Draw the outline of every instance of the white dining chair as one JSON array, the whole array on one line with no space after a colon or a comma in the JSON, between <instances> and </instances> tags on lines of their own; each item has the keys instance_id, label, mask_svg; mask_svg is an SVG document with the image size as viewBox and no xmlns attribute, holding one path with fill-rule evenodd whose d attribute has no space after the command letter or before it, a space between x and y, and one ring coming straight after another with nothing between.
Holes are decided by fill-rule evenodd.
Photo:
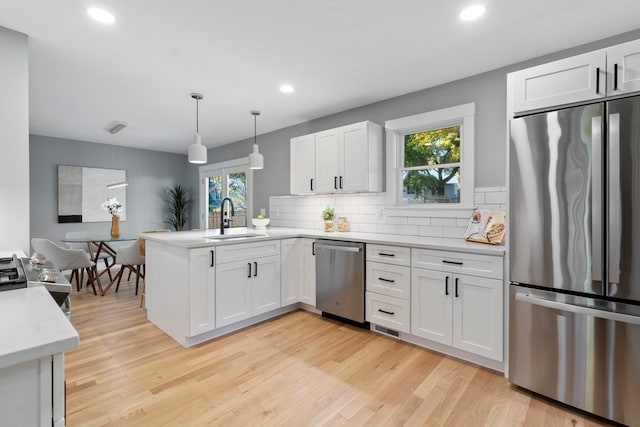
<instances>
[{"instance_id":1,"label":"white dining chair","mask_svg":"<svg viewBox=\"0 0 640 427\"><path fill-rule=\"evenodd\" d=\"M97 295L95 284L97 283L102 295L103 291L100 283L97 279L97 270L95 264L90 258L87 252L81 249L71 249L62 247L47 239L41 238L32 238L31 243L33 250L37 253L41 253L57 267L61 271L66 271L70 270L76 274L77 282L77 290L80 291L79 271L86 271L88 278L88 284L91 284L95 295Z\"/></svg>"},{"instance_id":2,"label":"white dining chair","mask_svg":"<svg viewBox=\"0 0 640 427\"><path fill-rule=\"evenodd\" d=\"M102 235L98 236L96 233L85 231L74 231L65 233L65 239L85 239L87 242L67 242L65 243L68 248L77 249L81 249L89 252L89 245L91 245L91 239L100 239ZM112 273L110 269L112 267L116 264L115 258L115 254L103 249L98 255L97 259L94 259L97 265L98 260L102 260L108 275L109 281L113 281ZM101 276L104 272L100 274Z\"/></svg>"},{"instance_id":3,"label":"white dining chair","mask_svg":"<svg viewBox=\"0 0 640 427\"><path fill-rule=\"evenodd\" d=\"M132 245L118 248L116 250L116 263L121 265L120 269L113 280L112 283L117 280L115 293L118 291L124 271L127 269L133 272L136 276L136 282L135 295L138 295L139 283L140 279L144 277L144 269L145 259L139 255L138 244L136 240Z\"/></svg>"}]
</instances>

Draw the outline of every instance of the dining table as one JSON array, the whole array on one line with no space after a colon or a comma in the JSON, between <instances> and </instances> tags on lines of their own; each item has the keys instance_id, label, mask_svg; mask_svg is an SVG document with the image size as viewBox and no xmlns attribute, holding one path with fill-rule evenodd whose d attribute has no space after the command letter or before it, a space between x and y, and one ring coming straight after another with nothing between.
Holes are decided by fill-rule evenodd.
<instances>
[{"instance_id":1,"label":"dining table","mask_svg":"<svg viewBox=\"0 0 640 427\"><path fill-rule=\"evenodd\" d=\"M97 266L100 258L100 254L104 252L116 259L116 250L110 244L129 241L133 241L138 239L138 234L122 234L117 236L113 236L109 234L95 233L87 233L81 236L67 237L60 240L64 243L85 243L87 246L87 251L91 259ZM100 282L100 277L104 274L109 271L108 267L97 275L98 286L103 297L113 284L113 278L109 275L110 282L104 290ZM115 264L115 260L112 265L108 266L109 268Z\"/></svg>"}]
</instances>

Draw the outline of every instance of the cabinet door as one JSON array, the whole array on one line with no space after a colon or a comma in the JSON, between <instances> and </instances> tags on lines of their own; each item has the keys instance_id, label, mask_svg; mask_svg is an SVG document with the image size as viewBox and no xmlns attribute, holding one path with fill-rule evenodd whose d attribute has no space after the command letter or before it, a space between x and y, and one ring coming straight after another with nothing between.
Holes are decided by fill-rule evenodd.
<instances>
[{"instance_id":1,"label":"cabinet door","mask_svg":"<svg viewBox=\"0 0 640 427\"><path fill-rule=\"evenodd\" d=\"M340 172L338 182L339 191L353 192L360 191L367 191L369 187L368 136L367 122L356 124L339 128L340 130Z\"/></svg>"},{"instance_id":2,"label":"cabinet door","mask_svg":"<svg viewBox=\"0 0 640 427\"><path fill-rule=\"evenodd\" d=\"M302 239L302 266L303 270L302 279L302 287L301 302L315 307L316 303L316 275L315 252L315 241L312 239Z\"/></svg>"},{"instance_id":3,"label":"cabinet door","mask_svg":"<svg viewBox=\"0 0 640 427\"><path fill-rule=\"evenodd\" d=\"M290 144L290 188L291 194L308 194L314 192L316 184L315 179L316 160L315 145L315 134L306 135L291 139Z\"/></svg>"},{"instance_id":4,"label":"cabinet door","mask_svg":"<svg viewBox=\"0 0 640 427\"><path fill-rule=\"evenodd\" d=\"M514 109L516 113L525 111L545 108L600 98L604 97L606 93L606 72L607 55L605 49L592 52L529 68L512 74L514 94Z\"/></svg>"},{"instance_id":5,"label":"cabinet door","mask_svg":"<svg viewBox=\"0 0 640 427\"><path fill-rule=\"evenodd\" d=\"M611 47L607 51L608 81L608 91L610 95L614 95L640 91L640 40L634 41Z\"/></svg>"},{"instance_id":6,"label":"cabinet door","mask_svg":"<svg viewBox=\"0 0 640 427\"><path fill-rule=\"evenodd\" d=\"M215 328L215 283L214 250L210 248L198 248L189 250L189 332L191 336L206 332Z\"/></svg>"},{"instance_id":7,"label":"cabinet door","mask_svg":"<svg viewBox=\"0 0 640 427\"><path fill-rule=\"evenodd\" d=\"M279 256L270 256L272 257L261 258L252 262L252 276L250 280L251 288L251 315L253 316L273 310L280 307L280 260Z\"/></svg>"},{"instance_id":8,"label":"cabinet door","mask_svg":"<svg viewBox=\"0 0 640 427\"><path fill-rule=\"evenodd\" d=\"M503 299L502 284L500 280L463 275L455 275L454 280L453 297L453 343L454 347L499 361L503 361Z\"/></svg>"},{"instance_id":9,"label":"cabinet door","mask_svg":"<svg viewBox=\"0 0 640 427\"><path fill-rule=\"evenodd\" d=\"M297 303L300 299L302 274L301 252L302 246L302 239L285 239L281 241L281 261L280 265L281 273L281 306L285 306Z\"/></svg>"},{"instance_id":10,"label":"cabinet door","mask_svg":"<svg viewBox=\"0 0 640 427\"><path fill-rule=\"evenodd\" d=\"M338 191L338 179L340 175L340 144L339 129L333 129L322 132L316 134L316 169L317 187L316 192L323 193L330 193Z\"/></svg>"},{"instance_id":11,"label":"cabinet door","mask_svg":"<svg viewBox=\"0 0 640 427\"><path fill-rule=\"evenodd\" d=\"M438 271L416 268L412 268L411 321L411 334L447 345L452 345L452 274Z\"/></svg>"},{"instance_id":12,"label":"cabinet door","mask_svg":"<svg viewBox=\"0 0 640 427\"><path fill-rule=\"evenodd\" d=\"M216 324L218 328L242 320L249 318L251 315L251 287L250 280L252 263L243 261L230 262L232 263L218 264L216 267L216 303L215 308Z\"/></svg>"}]
</instances>

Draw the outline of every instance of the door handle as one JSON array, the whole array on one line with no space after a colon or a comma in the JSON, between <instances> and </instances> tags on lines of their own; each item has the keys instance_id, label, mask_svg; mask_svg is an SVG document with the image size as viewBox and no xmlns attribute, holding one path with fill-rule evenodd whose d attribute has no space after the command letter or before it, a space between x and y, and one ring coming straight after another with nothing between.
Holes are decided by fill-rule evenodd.
<instances>
[{"instance_id":1,"label":"door handle","mask_svg":"<svg viewBox=\"0 0 640 427\"><path fill-rule=\"evenodd\" d=\"M445 295L448 296L449 294L449 276L446 276L445 279Z\"/></svg>"},{"instance_id":2,"label":"door handle","mask_svg":"<svg viewBox=\"0 0 640 427\"><path fill-rule=\"evenodd\" d=\"M620 263L622 240L622 218L621 214L622 210L621 185L620 160L620 114L616 113L609 116L609 150L608 154L610 171L608 192L609 194L608 206L609 218L609 243L608 278L609 284L615 284L619 283L620 275Z\"/></svg>"},{"instance_id":3,"label":"door handle","mask_svg":"<svg viewBox=\"0 0 640 427\"><path fill-rule=\"evenodd\" d=\"M463 265L463 262L459 262L446 260L442 260L442 263L461 266Z\"/></svg>"},{"instance_id":4,"label":"door handle","mask_svg":"<svg viewBox=\"0 0 640 427\"><path fill-rule=\"evenodd\" d=\"M591 148L592 152L591 187L592 200L591 219L592 252L591 254L592 280L600 283L603 279L603 262L602 245L603 231L602 204L602 176L604 168L603 162L602 143L602 116L596 116L591 118Z\"/></svg>"},{"instance_id":5,"label":"door handle","mask_svg":"<svg viewBox=\"0 0 640 427\"><path fill-rule=\"evenodd\" d=\"M342 189L343 189L343 176L340 176L339 179L339 188Z\"/></svg>"},{"instance_id":6,"label":"door handle","mask_svg":"<svg viewBox=\"0 0 640 427\"><path fill-rule=\"evenodd\" d=\"M600 90L600 69L598 66L596 69L596 94L599 94Z\"/></svg>"},{"instance_id":7,"label":"door handle","mask_svg":"<svg viewBox=\"0 0 640 427\"><path fill-rule=\"evenodd\" d=\"M254 272L253 276L256 277L258 273L258 264L257 262L253 262L254 266Z\"/></svg>"},{"instance_id":8,"label":"door handle","mask_svg":"<svg viewBox=\"0 0 640 427\"><path fill-rule=\"evenodd\" d=\"M395 283L395 280L383 278L381 277L379 277L378 280L389 283Z\"/></svg>"},{"instance_id":9,"label":"door handle","mask_svg":"<svg viewBox=\"0 0 640 427\"><path fill-rule=\"evenodd\" d=\"M313 188L313 183L314 179L312 177L310 180L310 191L311 191L315 190Z\"/></svg>"},{"instance_id":10,"label":"door handle","mask_svg":"<svg viewBox=\"0 0 640 427\"><path fill-rule=\"evenodd\" d=\"M312 255L316 256L314 255L316 255L315 248L316 242L314 242L316 241L312 242Z\"/></svg>"},{"instance_id":11,"label":"door handle","mask_svg":"<svg viewBox=\"0 0 640 427\"><path fill-rule=\"evenodd\" d=\"M251 263L247 263L248 267L248 273L247 277L250 278L251 278Z\"/></svg>"},{"instance_id":12,"label":"door handle","mask_svg":"<svg viewBox=\"0 0 640 427\"><path fill-rule=\"evenodd\" d=\"M459 278L455 278L455 297L458 298L459 296L458 290L458 286Z\"/></svg>"},{"instance_id":13,"label":"door handle","mask_svg":"<svg viewBox=\"0 0 640 427\"><path fill-rule=\"evenodd\" d=\"M336 176L334 176L334 189L338 190L336 189L338 189L337 179L339 178Z\"/></svg>"},{"instance_id":14,"label":"door handle","mask_svg":"<svg viewBox=\"0 0 640 427\"><path fill-rule=\"evenodd\" d=\"M614 65L614 91L617 91L618 89L618 65L616 62Z\"/></svg>"},{"instance_id":15,"label":"door handle","mask_svg":"<svg viewBox=\"0 0 640 427\"><path fill-rule=\"evenodd\" d=\"M390 315L394 315L396 314L392 311L390 311L384 310L379 308L378 311L383 313L386 314Z\"/></svg>"},{"instance_id":16,"label":"door handle","mask_svg":"<svg viewBox=\"0 0 640 427\"><path fill-rule=\"evenodd\" d=\"M323 249L346 252L350 252L357 253L359 252L363 249L359 247L336 246L333 245L317 244L316 247Z\"/></svg>"},{"instance_id":17,"label":"door handle","mask_svg":"<svg viewBox=\"0 0 640 427\"><path fill-rule=\"evenodd\" d=\"M212 249L210 252L210 267L214 267L214 252Z\"/></svg>"}]
</instances>

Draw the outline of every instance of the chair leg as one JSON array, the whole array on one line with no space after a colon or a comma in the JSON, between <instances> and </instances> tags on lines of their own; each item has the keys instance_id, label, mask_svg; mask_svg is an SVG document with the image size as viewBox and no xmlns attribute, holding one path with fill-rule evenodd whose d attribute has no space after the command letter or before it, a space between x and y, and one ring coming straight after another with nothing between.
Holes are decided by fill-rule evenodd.
<instances>
[{"instance_id":1,"label":"chair leg","mask_svg":"<svg viewBox=\"0 0 640 427\"><path fill-rule=\"evenodd\" d=\"M79 285L81 289L82 288L84 280L84 269L80 269L80 281ZM89 284L90 283L87 283L87 288Z\"/></svg>"},{"instance_id":2,"label":"chair leg","mask_svg":"<svg viewBox=\"0 0 640 427\"><path fill-rule=\"evenodd\" d=\"M141 309L144 305L145 298L146 284L146 279L147 278L143 277L141 293L140 307Z\"/></svg>"},{"instance_id":3,"label":"chair leg","mask_svg":"<svg viewBox=\"0 0 640 427\"><path fill-rule=\"evenodd\" d=\"M136 268L136 283L135 294L137 297L138 293L139 283L141 273L140 269L140 265L137 265Z\"/></svg>"},{"instance_id":4,"label":"chair leg","mask_svg":"<svg viewBox=\"0 0 640 427\"><path fill-rule=\"evenodd\" d=\"M131 275L133 271L134 270L130 269L128 275L127 281L130 281L131 279Z\"/></svg>"},{"instance_id":5,"label":"chair leg","mask_svg":"<svg viewBox=\"0 0 640 427\"><path fill-rule=\"evenodd\" d=\"M126 266L122 265L116 276L117 280L117 283L115 292L117 292L119 288L123 273L124 270Z\"/></svg>"},{"instance_id":6,"label":"chair leg","mask_svg":"<svg viewBox=\"0 0 640 427\"><path fill-rule=\"evenodd\" d=\"M76 281L76 285L78 293L80 290L80 283L78 277L78 271L77 269L73 269L70 278L70 283L74 283L73 282L75 276Z\"/></svg>"},{"instance_id":7,"label":"chair leg","mask_svg":"<svg viewBox=\"0 0 640 427\"><path fill-rule=\"evenodd\" d=\"M110 272L110 267L114 265L115 264L115 260L111 265L108 263L108 258L105 258L103 259L109 278L110 283L113 280L111 270Z\"/></svg>"},{"instance_id":8,"label":"chair leg","mask_svg":"<svg viewBox=\"0 0 640 427\"><path fill-rule=\"evenodd\" d=\"M95 286L95 281L92 276L93 274L92 270L89 266L85 269L87 273L87 287L91 284L94 294L95 295L97 295L97 292Z\"/></svg>"}]
</instances>

